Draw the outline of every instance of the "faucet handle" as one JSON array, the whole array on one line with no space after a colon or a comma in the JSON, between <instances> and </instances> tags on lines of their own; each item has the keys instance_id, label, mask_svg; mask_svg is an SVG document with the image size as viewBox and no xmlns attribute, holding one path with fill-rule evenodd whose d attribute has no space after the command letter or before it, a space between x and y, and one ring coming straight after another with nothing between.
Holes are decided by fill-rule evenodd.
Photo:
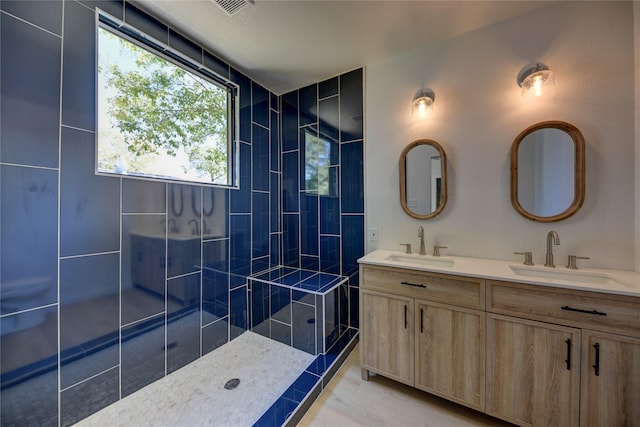
<instances>
[{"instance_id":1,"label":"faucet handle","mask_svg":"<svg viewBox=\"0 0 640 427\"><path fill-rule=\"evenodd\" d=\"M569 269L578 270L577 263L576 264L577 259L583 259L587 260L591 258L589 257L584 257L573 255L569 255L568 257L568 261L567 268Z\"/></svg>"},{"instance_id":2,"label":"faucet handle","mask_svg":"<svg viewBox=\"0 0 640 427\"><path fill-rule=\"evenodd\" d=\"M406 254L410 254L412 253L411 248L411 243L400 243L400 245L406 246L406 250L405 252Z\"/></svg>"},{"instance_id":3,"label":"faucet handle","mask_svg":"<svg viewBox=\"0 0 640 427\"><path fill-rule=\"evenodd\" d=\"M534 264L532 260L532 252L530 251L526 251L524 252L514 252L514 254L524 255L525 259L524 261L524 265L528 265L533 266Z\"/></svg>"},{"instance_id":4,"label":"faucet handle","mask_svg":"<svg viewBox=\"0 0 640 427\"><path fill-rule=\"evenodd\" d=\"M439 250L442 249L446 249L449 247L444 246L434 245L433 252L433 256L436 257L440 256L440 254Z\"/></svg>"}]
</instances>

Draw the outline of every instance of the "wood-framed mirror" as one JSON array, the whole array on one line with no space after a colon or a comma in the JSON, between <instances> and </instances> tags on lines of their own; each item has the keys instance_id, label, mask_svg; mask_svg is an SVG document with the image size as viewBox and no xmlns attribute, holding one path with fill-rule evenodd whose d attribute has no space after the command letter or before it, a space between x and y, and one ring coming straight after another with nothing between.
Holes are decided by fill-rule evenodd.
<instances>
[{"instance_id":1,"label":"wood-framed mirror","mask_svg":"<svg viewBox=\"0 0 640 427\"><path fill-rule=\"evenodd\" d=\"M435 141L427 139L421 139L412 142L402 151L399 162L400 202L403 210L412 217L418 219L430 219L440 214L446 205L447 192L446 156L443 147Z\"/></svg>"},{"instance_id":2,"label":"wood-framed mirror","mask_svg":"<svg viewBox=\"0 0 640 427\"><path fill-rule=\"evenodd\" d=\"M511 182L510 189L512 205L519 214L528 219L540 222L554 222L568 218L575 214L583 204L585 196L585 143L583 135L574 125L561 121L546 121L532 125L521 132L515 139L511 148Z\"/></svg>"}]
</instances>

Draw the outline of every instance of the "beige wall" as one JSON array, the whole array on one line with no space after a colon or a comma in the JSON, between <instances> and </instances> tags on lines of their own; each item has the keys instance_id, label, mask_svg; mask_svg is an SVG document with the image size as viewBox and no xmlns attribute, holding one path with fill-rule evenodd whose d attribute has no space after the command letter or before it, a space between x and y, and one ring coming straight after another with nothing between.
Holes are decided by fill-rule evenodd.
<instances>
[{"instance_id":1,"label":"beige wall","mask_svg":"<svg viewBox=\"0 0 640 427\"><path fill-rule=\"evenodd\" d=\"M419 225L424 225L427 245L437 244L448 246L448 254L456 255L519 260L514 251L533 250L536 264L544 263L546 233L552 229L558 231L562 243L556 250L558 265L564 263L568 254L592 257L581 265L633 270L636 263L634 247L639 239L634 232L636 218L634 159L636 148L634 106L638 99L634 92L634 21L638 23L638 12L634 15L632 2L563 2L532 13L369 65L366 71L366 149L367 227L379 227L379 242L367 242L367 251L377 248L400 249L399 242L417 242L416 232ZM584 206L576 215L559 223L543 224L527 220L515 212L509 199L509 152L512 141L524 127L545 120L562 120L572 123L583 132L587 146L587 191ZM435 219L424 221L413 220L403 212L398 202L398 159L403 147L419 137L433 139L443 145L448 157L449 201L443 213ZM525 65L535 61L543 62L556 73L556 91L550 96L533 101L522 99L515 77ZM410 99L421 86L428 86L436 92L435 117L422 122L411 119Z\"/></svg>"}]
</instances>

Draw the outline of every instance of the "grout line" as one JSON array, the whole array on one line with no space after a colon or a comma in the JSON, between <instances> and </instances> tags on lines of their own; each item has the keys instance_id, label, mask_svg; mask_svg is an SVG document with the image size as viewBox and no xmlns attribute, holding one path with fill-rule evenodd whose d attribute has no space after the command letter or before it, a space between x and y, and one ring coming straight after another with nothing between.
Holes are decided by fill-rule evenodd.
<instances>
[{"instance_id":1,"label":"grout line","mask_svg":"<svg viewBox=\"0 0 640 427\"><path fill-rule=\"evenodd\" d=\"M64 7L63 5L62 14L63 15L62 19L61 34L59 35L51 31L26 20L10 13L3 10L0 11L0 13L13 18L24 23L36 28L56 37L62 40L64 31Z\"/></svg>"},{"instance_id":2,"label":"grout line","mask_svg":"<svg viewBox=\"0 0 640 427\"><path fill-rule=\"evenodd\" d=\"M62 393L60 389L61 383L61 317L60 313L61 283L61 276L60 272L61 268L61 194L62 144L62 129L63 107L64 62L64 44L65 13L66 3L62 2L60 57L60 77L59 110L58 149L58 160L57 213L57 301L58 305L57 314L57 380L56 388L57 404L57 420L58 426L62 425Z\"/></svg>"}]
</instances>

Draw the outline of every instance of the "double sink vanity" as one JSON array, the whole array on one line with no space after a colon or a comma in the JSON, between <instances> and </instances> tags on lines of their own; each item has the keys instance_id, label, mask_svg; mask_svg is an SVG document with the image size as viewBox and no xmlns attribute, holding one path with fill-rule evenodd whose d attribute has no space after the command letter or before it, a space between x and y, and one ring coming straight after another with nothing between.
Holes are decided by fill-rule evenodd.
<instances>
[{"instance_id":1,"label":"double sink vanity","mask_svg":"<svg viewBox=\"0 0 640 427\"><path fill-rule=\"evenodd\" d=\"M384 250L371 252L359 260L360 294L360 347L362 378L368 380L370 373L376 373L518 425L529 426L640 426L640 273L592 269L577 269L581 256L569 255L567 268L554 266L553 246L559 244L558 234L552 230L547 236L547 255L544 267L534 266L531 252L522 252L524 263L438 255L440 246L434 246L433 256L427 255L424 244L424 226L419 226L420 255L411 254L410 243L404 243L407 253ZM578 128L566 122L548 121L529 126L518 135L511 146L510 189L511 202L516 212L530 221L547 223L565 220L578 212L585 200L585 140ZM399 172L400 204L405 213L417 220L429 220L443 212L447 201L447 158L443 147L433 140L423 139L410 143L400 155Z\"/></svg>"},{"instance_id":2,"label":"double sink vanity","mask_svg":"<svg viewBox=\"0 0 640 427\"><path fill-rule=\"evenodd\" d=\"M398 251L376 250L360 259L360 335L362 376L366 381L373 372L519 425L552 426L638 426L640 422L640 274L613 270L548 268L487 259L406 254Z\"/></svg>"}]
</instances>

